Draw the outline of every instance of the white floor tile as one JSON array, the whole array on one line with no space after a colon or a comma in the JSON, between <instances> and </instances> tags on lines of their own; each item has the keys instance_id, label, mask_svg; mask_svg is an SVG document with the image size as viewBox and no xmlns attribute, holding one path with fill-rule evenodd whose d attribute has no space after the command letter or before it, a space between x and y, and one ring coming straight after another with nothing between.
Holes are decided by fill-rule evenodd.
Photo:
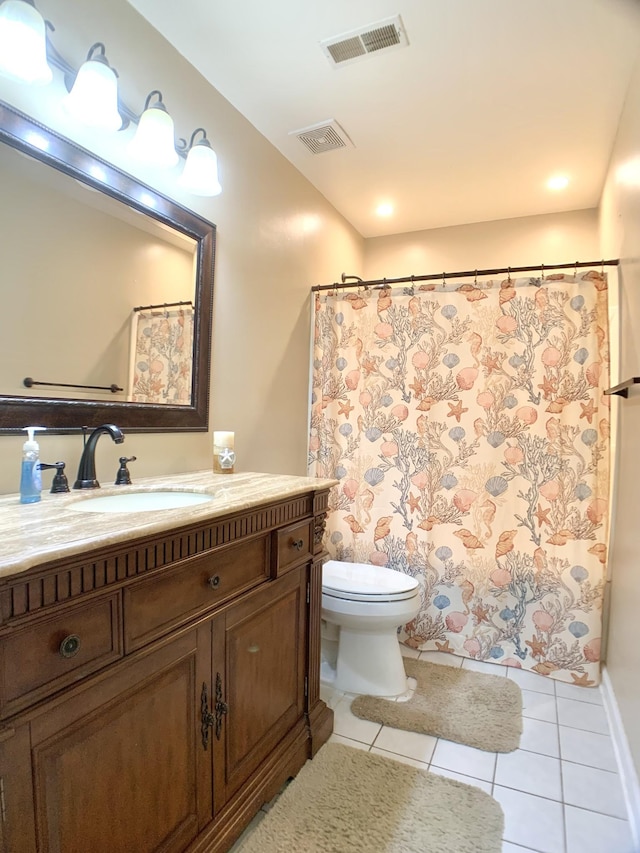
<instances>
[{"instance_id":1,"label":"white floor tile","mask_svg":"<svg viewBox=\"0 0 640 853\"><path fill-rule=\"evenodd\" d=\"M529 751L556 758L560 757L558 726L554 723L538 720L528 717L523 717L523 731L520 743L520 749Z\"/></svg>"},{"instance_id":2,"label":"white floor tile","mask_svg":"<svg viewBox=\"0 0 640 853\"><path fill-rule=\"evenodd\" d=\"M502 844L501 853L531 853L532 849L518 845L512 843L507 841L503 841Z\"/></svg>"},{"instance_id":3,"label":"white floor tile","mask_svg":"<svg viewBox=\"0 0 640 853\"><path fill-rule=\"evenodd\" d=\"M370 748L369 744L333 733L330 737L328 742L338 743L347 746L369 752Z\"/></svg>"},{"instance_id":4,"label":"white floor tile","mask_svg":"<svg viewBox=\"0 0 640 853\"><path fill-rule=\"evenodd\" d=\"M496 754L487 752L463 745L440 739L437 744L430 765L488 781L493 781L496 759Z\"/></svg>"},{"instance_id":5,"label":"white floor tile","mask_svg":"<svg viewBox=\"0 0 640 853\"><path fill-rule=\"evenodd\" d=\"M501 804L505 817L505 825L504 840L543 853L564 853L564 825L562 804L554 801L500 786L494 784L493 797Z\"/></svg>"},{"instance_id":6,"label":"white floor tile","mask_svg":"<svg viewBox=\"0 0 640 853\"><path fill-rule=\"evenodd\" d=\"M380 724L365 720L361 720L353 715L350 710L351 701L350 697L344 696L334 709L334 733L371 745L375 739L381 727Z\"/></svg>"},{"instance_id":7,"label":"white floor tile","mask_svg":"<svg viewBox=\"0 0 640 853\"><path fill-rule=\"evenodd\" d=\"M417 659L421 656L419 650L409 647L404 644L400 643L400 649L402 656L408 658Z\"/></svg>"},{"instance_id":8,"label":"white floor tile","mask_svg":"<svg viewBox=\"0 0 640 853\"><path fill-rule=\"evenodd\" d=\"M562 790L559 759L531 752L518 750L511 753L498 755L495 776L495 784L559 801L562 801Z\"/></svg>"},{"instance_id":9,"label":"white floor tile","mask_svg":"<svg viewBox=\"0 0 640 853\"><path fill-rule=\"evenodd\" d=\"M556 700L555 696L533 691L526 689L522 689L523 712L523 716L547 722L557 723Z\"/></svg>"},{"instance_id":10,"label":"white floor tile","mask_svg":"<svg viewBox=\"0 0 640 853\"><path fill-rule=\"evenodd\" d=\"M394 760L417 768L427 772L429 771L428 763L419 761L411 757L387 751L373 746L375 747L371 747L370 752L392 760Z\"/></svg>"},{"instance_id":11,"label":"white floor tile","mask_svg":"<svg viewBox=\"0 0 640 853\"><path fill-rule=\"evenodd\" d=\"M566 834L567 838L567 853L615 853L637 853L628 822L620 819L587 811L567 805L565 809Z\"/></svg>"},{"instance_id":12,"label":"white floor tile","mask_svg":"<svg viewBox=\"0 0 640 853\"><path fill-rule=\"evenodd\" d=\"M610 736L559 725L559 730L561 757L568 761L614 772L618 771L613 742Z\"/></svg>"},{"instance_id":13,"label":"white floor tile","mask_svg":"<svg viewBox=\"0 0 640 853\"><path fill-rule=\"evenodd\" d=\"M492 788L491 782L472 777L442 768L436 767L432 765L430 769L432 773L470 785L477 787L489 794L491 794Z\"/></svg>"},{"instance_id":14,"label":"white floor tile","mask_svg":"<svg viewBox=\"0 0 640 853\"><path fill-rule=\"evenodd\" d=\"M508 668L500 665L483 661L479 661L469 658L464 658L462 664L462 668L478 672L504 677L506 676Z\"/></svg>"},{"instance_id":15,"label":"white floor tile","mask_svg":"<svg viewBox=\"0 0 640 853\"><path fill-rule=\"evenodd\" d=\"M603 707L594 704L563 698L557 698L558 722L562 725L603 734L609 734L607 718Z\"/></svg>"},{"instance_id":16,"label":"white floor tile","mask_svg":"<svg viewBox=\"0 0 640 853\"><path fill-rule=\"evenodd\" d=\"M429 764L436 746L437 738L429 735L397 729L384 725L372 744L377 748L421 761Z\"/></svg>"},{"instance_id":17,"label":"white floor tile","mask_svg":"<svg viewBox=\"0 0 640 853\"><path fill-rule=\"evenodd\" d=\"M565 803L626 820L627 815L622 786L618 774L594 768L563 761L562 766L562 773L564 796Z\"/></svg>"},{"instance_id":18,"label":"white floor tile","mask_svg":"<svg viewBox=\"0 0 640 853\"><path fill-rule=\"evenodd\" d=\"M507 667L507 677L516 682L522 688L537 692L554 695L555 691L555 683L550 679L537 673L518 669L515 667Z\"/></svg>"},{"instance_id":19,"label":"white floor tile","mask_svg":"<svg viewBox=\"0 0 640 853\"><path fill-rule=\"evenodd\" d=\"M425 660L437 664L446 665L457 668L462 666L463 658L446 652L428 651L424 651L420 653L420 660Z\"/></svg>"},{"instance_id":20,"label":"white floor tile","mask_svg":"<svg viewBox=\"0 0 640 853\"><path fill-rule=\"evenodd\" d=\"M601 691L599 687L582 687L561 682L556 682L556 696L589 703L603 705L603 699Z\"/></svg>"},{"instance_id":21,"label":"white floor tile","mask_svg":"<svg viewBox=\"0 0 640 853\"><path fill-rule=\"evenodd\" d=\"M333 709L344 696L341 692L335 690L331 687L322 683L320 685L320 697L327 705L329 707Z\"/></svg>"}]
</instances>

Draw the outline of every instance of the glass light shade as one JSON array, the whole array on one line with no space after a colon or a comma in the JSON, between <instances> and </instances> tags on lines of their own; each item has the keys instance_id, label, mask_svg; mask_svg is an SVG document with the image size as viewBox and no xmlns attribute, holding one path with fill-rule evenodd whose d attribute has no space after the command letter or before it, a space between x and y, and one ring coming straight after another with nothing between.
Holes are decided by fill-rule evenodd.
<instances>
[{"instance_id":1,"label":"glass light shade","mask_svg":"<svg viewBox=\"0 0 640 853\"><path fill-rule=\"evenodd\" d=\"M127 148L131 156L148 165L163 168L169 168L177 164L179 156L175 149L174 136L174 122L163 107L152 106L143 112L134 137Z\"/></svg>"},{"instance_id":2,"label":"glass light shade","mask_svg":"<svg viewBox=\"0 0 640 853\"><path fill-rule=\"evenodd\" d=\"M194 194L202 196L214 196L219 194L222 189L218 179L217 156L207 142L201 142L192 146L188 154L184 169L179 181L181 187Z\"/></svg>"},{"instance_id":3,"label":"glass light shade","mask_svg":"<svg viewBox=\"0 0 640 853\"><path fill-rule=\"evenodd\" d=\"M32 6L22 0L6 0L0 7L0 73L19 81L34 84L44 85L50 83L53 76L52 71L47 63L45 22L39 12Z\"/></svg>"},{"instance_id":4,"label":"glass light shade","mask_svg":"<svg viewBox=\"0 0 640 853\"><path fill-rule=\"evenodd\" d=\"M97 60L87 60L79 69L72 89L61 103L67 113L80 122L92 127L113 131L120 129L122 125L122 118L118 111L117 77L112 69L104 62Z\"/></svg>"}]
</instances>

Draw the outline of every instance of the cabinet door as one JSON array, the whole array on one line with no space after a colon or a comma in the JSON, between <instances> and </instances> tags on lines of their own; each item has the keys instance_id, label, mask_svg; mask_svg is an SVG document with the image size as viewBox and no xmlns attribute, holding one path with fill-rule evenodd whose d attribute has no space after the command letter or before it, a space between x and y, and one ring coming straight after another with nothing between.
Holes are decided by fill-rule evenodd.
<instances>
[{"instance_id":1,"label":"cabinet door","mask_svg":"<svg viewBox=\"0 0 640 853\"><path fill-rule=\"evenodd\" d=\"M214 619L214 681L219 680L222 698L227 707L218 740L214 737L215 808L219 809L226 801L258 767L280 741L304 715L306 636L306 568L304 566L264 586Z\"/></svg>"},{"instance_id":2,"label":"cabinet door","mask_svg":"<svg viewBox=\"0 0 640 853\"><path fill-rule=\"evenodd\" d=\"M211 750L203 750L200 711L202 683L210 677L211 657L210 625L206 624L181 635L151 653L141 655L63 701L53 703L31 723L31 755L39 853L167 853L181 852L211 818Z\"/></svg>"}]
</instances>

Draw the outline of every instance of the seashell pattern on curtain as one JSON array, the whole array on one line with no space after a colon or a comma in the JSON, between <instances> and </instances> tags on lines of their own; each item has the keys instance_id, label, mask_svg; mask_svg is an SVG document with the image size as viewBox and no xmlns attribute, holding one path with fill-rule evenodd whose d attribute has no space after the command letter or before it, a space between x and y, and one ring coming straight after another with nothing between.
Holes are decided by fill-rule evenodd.
<instances>
[{"instance_id":1,"label":"seashell pattern on curtain","mask_svg":"<svg viewBox=\"0 0 640 853\"><path fill-rule=\"evenodd\" d=\"M474 283L446 289L432 283L403 288L316 293L309 470L311 476L334 477L340 482L331 492L325 544L332 558L387 566L418 579L422 602L419 615L402 629L402 641L416 650L436 650L533 671L561 681L587 686L599 683L601 615L606 563L609 496L609 398L602 393L609 384L607 278L600 272Z\"/></svg>"}]
</instances>

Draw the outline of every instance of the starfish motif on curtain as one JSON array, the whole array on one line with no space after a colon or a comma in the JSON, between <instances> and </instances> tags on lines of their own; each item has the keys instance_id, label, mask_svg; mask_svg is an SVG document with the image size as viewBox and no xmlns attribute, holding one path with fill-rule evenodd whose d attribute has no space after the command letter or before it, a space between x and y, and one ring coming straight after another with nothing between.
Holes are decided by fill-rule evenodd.
<instances>
[{"instance_id":1,"label":"starfish motif on curtain","mask_svg":"<svg viewBox=\"0 0 640 853\"><path fill-rule=\"evenodd\" d=\"M354 410L355 406L351 405L349 401L343 403L339 403L338 415L344 414L348 421L350 412Z\"/></svg>"},{"instance_id":2,"label":"starfish motif on curtain","mask_svg":"<svg viewBox=\"0 0 640 853\"><path fill-rule=\"evenodd\" d=\"M459 424L462 414L468 411L468 408L464 408L462 405L462 401L459 401L455 404L449 402L448 405L451 411L447 413L447 417L454 416Z\"/></svg>"},{"instance_id":3,"label":"starfish motif on curtain","mask_svg":"<svg viewBox=\"0 0 640 853\"><path fill-rule=\"evenodd\" d=\"M591 425L593 417L598 410L594 405L594 401L591 399L587 405L580 403L582 409L582 413L580 414L579 418L586 418Z\"/></svg>"}]
</instances>

